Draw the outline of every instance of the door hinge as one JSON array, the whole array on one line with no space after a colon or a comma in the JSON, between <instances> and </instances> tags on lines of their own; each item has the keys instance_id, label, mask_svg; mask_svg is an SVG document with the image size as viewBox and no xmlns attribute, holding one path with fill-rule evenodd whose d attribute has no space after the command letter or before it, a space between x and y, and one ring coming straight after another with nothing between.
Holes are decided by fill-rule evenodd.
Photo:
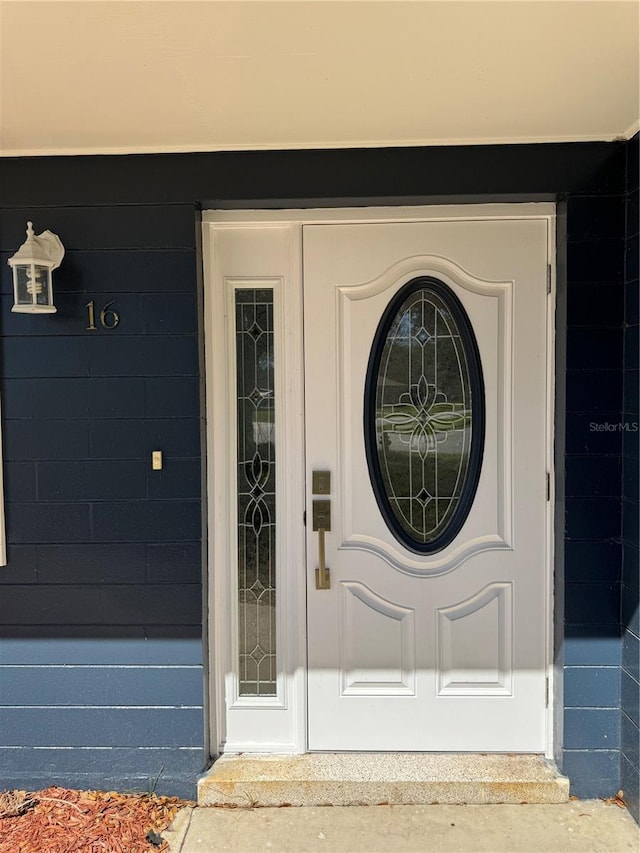
<instances>
[{"instance_id":1,"label":"door hinge","mask_svg":"<svg viewBox=\"0 0 640 853\"><path fill-rule=\"evenodd\" d=\"M549 694L550 680L548 676L545 679L545 707L549 707Z\"/></svg>"},{"instance_id":2,"label":"door hinge","mask_svg":"<svg viewBox=\"0 0 640 853\"><path fill-rule=\"evenodd\" d=\"M546 502L550 501L551 495L551 485L550 474L548 471L546 474Z\"/></svg>"},{"instance_id":3,"label":"door hinge","mask_svg":"<svg viewBox=\"0 0 640 853\"><path fill-rule=\"evenodd\" d=\"M547 294L551 294L552 278L552 268L550 264L548 264L547 267Z\"/></svg>"},{"instance_id":4,"label":"door hinge","mask_svg":"<svg viewBox=\"0 0 640 853\"><path fill-rule=\"evenodd\" d=\"M303 513L303 524L306 528L307 524L307 514L306 509Z\"/></svg>"}]
</instances>

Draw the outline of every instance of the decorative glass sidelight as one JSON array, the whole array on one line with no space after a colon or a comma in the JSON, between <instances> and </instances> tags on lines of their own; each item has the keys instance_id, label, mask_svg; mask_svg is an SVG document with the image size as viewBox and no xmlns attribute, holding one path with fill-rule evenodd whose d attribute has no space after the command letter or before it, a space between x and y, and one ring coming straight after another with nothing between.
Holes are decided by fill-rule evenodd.
<instances>
[{"instance_id":1,"label":"decorative glass sidelight","mask_svg":"<svg viewBox=\"0 0 640 853\"><path fill-rule=\"evenodd\" d=\"M235 294L237 389L237 512L238 536L239 670L239 695L244 696L272 696L276 694L276 535L274 370L273 289L236 289Z\"/></svg>"},{"instance_id":2,"label":"decorative glass sidelight","mask_svg":"<svg viewBox=\"0 0 640 853\"><path fill-rule=\"evenodd\" d=\"M422 276L407 283L394 297L381 318L373 343L366 380L364 417L366 453L374 492L381 512L388 526L399 541L412 551L425 554L439 551L452 541L463 525L471 507L480 475L485 430L483 378L478 349L472 328L463 306L450 288L435 278Z\"/></svg>"}]
</instances>

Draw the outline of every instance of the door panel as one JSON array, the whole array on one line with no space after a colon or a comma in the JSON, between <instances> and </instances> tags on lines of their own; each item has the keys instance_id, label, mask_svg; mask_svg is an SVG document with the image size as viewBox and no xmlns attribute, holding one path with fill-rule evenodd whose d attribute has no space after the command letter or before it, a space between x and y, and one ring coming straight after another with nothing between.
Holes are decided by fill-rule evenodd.
<instances>
[{"instance_id":1,"label":"door panel","mask_svg":"<svg viewBox=\"0 0 640 853\"><path fill-rule=\"evenodd\" d=\"M331 589L315 589L319 534L307 526L308 580L309 748L333 750L410 750L545 751L546 570L546 319L547 221L532 219L465 220L304 226L304 282L306 429L308 480L307 505L311 508L311 470L332 472L332 529L326 535L326 554L331 576ZM381 317L396 294L418 276L431 276L449 287L467 314L477 341L484 382L484 444L480 474L473 503L455 539L433 554L416 553L404 544L384 520L371 483L365 449L363 400L371 349ZM436 441L443 442L455 434L436 429Z\"/></svg>"}]
</instances>

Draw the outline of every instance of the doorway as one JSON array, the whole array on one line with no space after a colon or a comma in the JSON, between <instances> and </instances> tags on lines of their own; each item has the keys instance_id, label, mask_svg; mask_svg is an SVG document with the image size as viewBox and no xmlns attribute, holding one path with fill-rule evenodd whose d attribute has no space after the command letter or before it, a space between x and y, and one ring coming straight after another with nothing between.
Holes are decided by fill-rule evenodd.
<instances>
[{"instance_id":1,"label":"doorway","mask_svg":"<svg viewBox=\"0 0 640 853\"><path fill-rule=\"evenodd\" d=\"M550 752L549 678L551 589L553 226L553 205L474 205L433 208L204 214L209 421L212 626L216 672L212 688L220 751L441 751Z\"/></svg>"}]
</instances>

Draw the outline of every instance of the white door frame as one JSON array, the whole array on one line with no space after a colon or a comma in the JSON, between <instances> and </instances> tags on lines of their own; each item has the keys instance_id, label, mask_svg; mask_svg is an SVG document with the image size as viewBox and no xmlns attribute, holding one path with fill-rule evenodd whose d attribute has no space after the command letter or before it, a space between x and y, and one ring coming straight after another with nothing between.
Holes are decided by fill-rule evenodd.
<instances>
[{"instance_id":1,"label":"white door frame","mask_svg":"<svg viewBox=\"0 0 640 853\"><path fill-rule=\"evenodd\" d=\"M203 211L204 311L207 418L208 557L209 565L208 603L210 740L213 754L238 752L303 753L307 751L306 704L306 568L303 518L305 494L304 411L302 316L302 227L306 224L474 219L543 219L547 222L549 278L547 309L546 371L547 383L547 431L546 462L549 479L545 540L546 629L548 693L546 755L553 758L553 576L555 284L555 205L550 203L523 203L264 211ZM235 482L230 459L235 452L235 359L229 325L233 318L229 300L234 287L273 286L276 340L276 395L279 400L276 435L277 480L277 516L280 521L277 549L277 633L279 676L276 697L237 697L234 662L237 658L237 597L234 590ZM248 252L233 251L239 240L249 248ZM263 266L248 257L266 259Z\"/></svg>"}]
</instances>

